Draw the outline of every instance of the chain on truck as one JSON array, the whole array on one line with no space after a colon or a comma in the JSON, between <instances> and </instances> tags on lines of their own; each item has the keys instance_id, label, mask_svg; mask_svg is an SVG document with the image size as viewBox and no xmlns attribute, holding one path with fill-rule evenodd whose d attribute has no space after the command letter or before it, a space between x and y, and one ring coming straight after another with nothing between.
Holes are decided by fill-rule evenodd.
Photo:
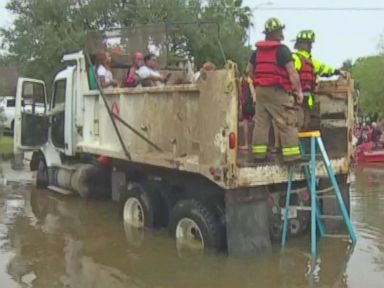
<instances>
[{"instance_id":1,"label":"chain on truck","mask_svg":"<svg viewBox=\"0 0 384 288\"><path fill-rule=\"evenodd\" d=\"M136 229L149 228L168 228L178 249L191 248L199 250L227 251L229 255L255 255L271 248L273 242L281 237L282 217L288 176L286 166L274 163L256 165L246 160L244 155L238 151L239 127L239 74L235 63L227 61L223 68L213 71L204 79L195 83L190 83L184 59L173 65L171 54L167 49L162 72L173 74L168 84L162 87L117 88L91 91L87 72L90 66L88 49L66 54L61 59L67 66L54 77L52 97L48 97L44 81L26 78L19 78L17 90L15 128L15 152L34 151L30 165L32 170L37 171L36 186L65 194L77 193L82 197L107 197L119 203L119 212L125 224ZM346 203L349 209L349 185L347 181L353 151L351 133L354 120L354 82L349 78L320 82L312 111L312 124L320 129ZM89 33L97 43L89 46L98 47L117 43L128 52L151 50L163 51L172 32L167 30L169 25L157 25L151 28L123 30ZM305 234L309 225L309 214L307 210L310 200L303 173L297 170L294 176L292 204L289 216L289 234L296 236ZM330 215L335 209L335 199L322 199L321 210ZM22 110L23 101L45 109ZM327 189L329 183L321 178L321 168L318 183L319 189ZM126 72L126 68L113 70L115 76ZM114 60L124 62L124 55L113 55ZM159 37L160 31L169 37Z\"/></svg>"}]
</instances>

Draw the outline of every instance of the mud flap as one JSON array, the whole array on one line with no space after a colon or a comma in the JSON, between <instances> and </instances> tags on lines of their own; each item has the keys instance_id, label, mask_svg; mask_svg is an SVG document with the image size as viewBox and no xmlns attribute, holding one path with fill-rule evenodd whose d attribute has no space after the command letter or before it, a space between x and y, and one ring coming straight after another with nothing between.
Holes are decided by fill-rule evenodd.
<instances>
[{"instance_id":1,"label":"mud flap","mask_svg":"<svg viewBox=\"0 0 384 288\"><path fill-rule=\"evenodd\" d=\"M321 202L322 204L322 214L329 215L341 216L341 211L338 204L335 195L333 191L329 197L324 197ZM348 212L350 215L350 186L347 180L347 175L345 174L336 176L343 199ZM346 225L342 219L324 219L324 221L327 233L335 233L342 234L346 229ZM329 179L320 179L320 189L332 186Z\"/></svg>"},{"instance_id":2,"label":"mud flap","mask_svg":"<svg viewBox=\"0 0 384 288\"><path fill-rule=\"evenodd\" d=\"M112 201L116 202L120 202L121 198L121 196L125 193L127 188L126 177L125 173L121 171L117 170L113 170L111 176L112 196Z\"/></svg>"},{"instance_id":3,"label":"mud flap","mask_svg":"<svg viewBox=\"0 0 384 288\"><path fill-rule=\"evenodd\" d=\"M264 252L271 249L271 244L269 228L269 209L267 201L267 190L263 187L232 190L226 192L226 213L228 252L231 257L247 257L259 255Z\"/></svg>"}]
</instances>

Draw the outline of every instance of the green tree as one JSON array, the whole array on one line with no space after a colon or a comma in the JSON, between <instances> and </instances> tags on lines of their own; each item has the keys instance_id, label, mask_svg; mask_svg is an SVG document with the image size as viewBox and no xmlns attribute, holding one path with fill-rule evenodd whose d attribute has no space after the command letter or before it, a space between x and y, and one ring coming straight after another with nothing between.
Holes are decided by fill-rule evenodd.
<instances>
[{"instance_id":1,"label":"green tree","mask_svg":"<svg viewBox=\"0 0 384 288\"><path fill-rule=\"evenodd\" d=\"M12 0L7 5L7 9L17 16L14 21L13 26L7 29L2 29L1 33L9 53L8 57L13 61L19 64L22 73L26 76L48 80L52 77L52 73L59 65L60 57L64 51L78 49L82 35L82 29L73 23L75 14L72 8L74 0L63 0L59 1L49 0L31 0L27 1L19 0Z\"/></svg>"},{"instance_id":2,"label":"green tree","mask_svg":"<svg viewBox=\"0 0 384 288\"><path fill-rule=\"evenodd\" d=\"M349 59L345 60L342 64L341 70L342 69L344 71L352 72L353 67L353 63L352 59Z\"/></svg>"},{"instance_id":3,"label":"green tree","mask_svg":"<svg viewBox=\"0 0 384 288\"><path fill-rule=\"evenodd\" d=\"M14 95L14 87L13 87L7 82L0 79L0 95L5 96Z\"/></svg>"},{"instance_id":4,"label":"green tree","mask_svg":"<svg viewBox=\"0 0 384 288\"><path fill-rule=\"evenodd\" d=\"M1 29L0 33L3 39L3 48L8 51L8 58L19 65L22 75L51 81L54 73L60 66L60 59L63 53L81 49L85 46L85 31L90 30L102 30L112 28L129 27L138 23L146 23L175 22L212 21L220 23L220 35L225 53L228 58L244 65L249 55L249 51L245 44L246 40L246 31L250 24L251 12L250 7L244 7L241 0L211 0L207 2L198 0L68 0L8 0L7 9L16 16L13 25L9 28ZM170 41L171 53L192 56L198 66L208 60L222 65L222 58L217 45L216 32L213 28L202 25L190 26L186 25L176 31Z\"/></svg>"},{"instance_id":5,"label":"green tree","mask_svg":"<svg viewBox=\"0 0 384 288\"><path fill-rule=\"evenodd\" d=\"M377 113L382 116L384 113L384 82L382 78L384 74L384 56L378 56L360 58L354 63L352 71L352 75L356 82L360 90L359 105L365 114L371 113Z\"/></svg>"}]
</instances>

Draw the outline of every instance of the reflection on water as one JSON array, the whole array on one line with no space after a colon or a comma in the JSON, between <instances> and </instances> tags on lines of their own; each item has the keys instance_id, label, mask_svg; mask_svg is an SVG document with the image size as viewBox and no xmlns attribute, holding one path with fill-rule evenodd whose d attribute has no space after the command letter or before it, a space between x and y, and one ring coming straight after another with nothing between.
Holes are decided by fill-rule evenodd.
<instances>
[{"instance_id":1,"label":"reflection on water","mask_svg":"<svg viewBox=\"0 0 384 288\"><path fill-rule=\"evenodd\" d=\"M373 165L360 167L356 169L356 182L354 186L355 191L352 195L352 206L354 223L359 233L358 244L352 257L347 270L351 280L355 287L383 287L384 279L384 181L384 166Z\"/></svg>"},{"instance_id":2,"label":"reflection on water","mask_svg":"<svg viewBox=\"0 0 384 288\"><path fill-rule=\"evenodd\" d=\"M274 251L256 259L228 259L225 255L207 256L181 254L176 251L174 242L165 231L139 231L125 227L118 215L118 207L113 203L97 201L83 201L77 198L62 197L46 191L38 191L29 186L4 187L0 194L0 279L1 287L178 287L370 287L381 287L384 282L384 226L382 221L384 214L384 168L366 167L356 171L357 175L351 199L353 220L358 232L358 243L354 250L350 249L348 241L337 239L324 239L319 242L319 258L312 265L309 253L309 236L290 240L288 246L283 252L276 246Z\"/></svg>"}]
</instances>

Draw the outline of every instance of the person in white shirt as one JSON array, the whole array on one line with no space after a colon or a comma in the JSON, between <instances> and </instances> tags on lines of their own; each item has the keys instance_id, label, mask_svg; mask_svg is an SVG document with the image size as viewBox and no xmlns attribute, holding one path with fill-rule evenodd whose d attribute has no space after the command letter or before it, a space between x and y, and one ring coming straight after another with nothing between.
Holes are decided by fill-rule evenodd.
<instances>
[{"instance_id":1,"label":"person in white shirt","mask_svg":"<svg viewBox=\"0 0 384 288\"><path fill-rule=\"evenodd\" d=\"M144 58L144 65L139 68L136 72L137 75L142 86L147 87L156 86L160 86L164 85L169 78L170 74L165 77L161 75L159 71L157 69L157 59L156 55L152 54L147 54Z\"/></svg>"},{"instance_id":2,"label":"person in white shirt","mask_svg":"<svg viewBox=\"0 0 384 288\"><path fill-rule=\"evenodd\" d=\"M211 62L205 62L200 70L195 73L193 77L192 83L195 83L199 81L200 80L205 80L208 74L216 69L216 65Z\"/></svg>"},{"instance_id":3,"label":"person in white shirt","mask_svg":"<svg viewBox=\"0 0 384 288\"><path fill-rule=\"evenodd\" d=\"M98 55L98 57L97 76L100 82L102 88L105 88L118 87L118 83L117 81L113 79L113 75L111 71L111 67L112 59L110 53L106 51L100 51Z\"/></svg>"}]
</instances>

